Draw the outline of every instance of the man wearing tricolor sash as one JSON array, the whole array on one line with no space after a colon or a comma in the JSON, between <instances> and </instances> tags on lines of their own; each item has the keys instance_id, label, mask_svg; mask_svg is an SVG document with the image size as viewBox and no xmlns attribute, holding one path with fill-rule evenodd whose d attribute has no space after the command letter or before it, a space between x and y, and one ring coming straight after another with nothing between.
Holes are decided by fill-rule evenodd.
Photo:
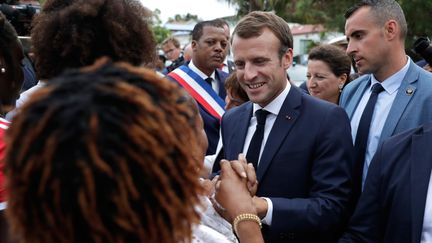
<instances>
[{"instance_id":1,"label":"man wearing tricolor sash","mask_svg":"<svg viewBox=\"0 0 432 243\"><path fill-rule=\"evenodd\" d=\"M209 145L206 154L214 154L219 140L219 134L220 120L225 111L225 100L226 92L224 88L224 82L228 74L218 69L225 59L228 40L224 33L224 29L216 21L204 21L196 24L192 33L192 60L184 65L176 69L168 74L168 78L177 82L188 91L191 96L193 96L199 105L200 113L204 122L204 127L208 140Z\"/></svg>"}]
</instances>

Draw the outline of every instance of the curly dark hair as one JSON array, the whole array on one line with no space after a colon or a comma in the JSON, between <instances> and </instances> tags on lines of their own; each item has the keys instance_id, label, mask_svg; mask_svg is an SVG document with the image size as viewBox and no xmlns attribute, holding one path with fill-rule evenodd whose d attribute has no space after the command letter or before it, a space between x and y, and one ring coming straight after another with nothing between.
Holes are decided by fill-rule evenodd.
<instances>
[{"instance_id":1,"label":"curly dark hair","mask_svg":"<svg viewBox=\"0 0 432 243\"><path fill-rule=\"evenodd\" d=\"M13 55L14 45L18 44L19 40L16 32L12 25L10 24L4 15L0 11L0 53L5 62L5 63L0 63L4 65L6 63L9 64L13 64L12 57ZM14 67L12 68L16 68L18 67Z\"/></svg>"},{"instance_id":2,"label":"curly dark hair","mask_svg":"<svg viewBox=\"0 0 432 243\"><path fill-rule=\"evenodd\" d=\"M15 119L7 134L6 172L9 195L7 212L14 232L25 242L176 242L190 241L193 224L200 222L196 209L202 189L197 176L203 161L194 157L189 147L199 146L196 128L199 116L196 104L182 89L148 69L132 67L128 64L100 64L78 71L71 71L51 81L34 95L32 100L23 106L22 112Z\"/></svg>"},{"instance_id":3,"label":"curly dark hair","mask_svg":"<svg viewBox=\"0 0 432 243\"><path fill-rule=\"evenodd\" d=\"M100 57L107 56L114 61L124 61L136 65L152 63L155 59L155 42L152 31L149 26L150 11L141 5L138 0L48 0L44 3L41 13L35 17L31 34L35 57L35 64L40 79L49 79L58 75L66 68L75 68L93 64Z\"/></svg>"},{"instance_id":4,"label":"curly dark hair","mask_svg":"<svg viewBox=\"0 0 432 243\"><path fill-rule=\"evenodd\" d=\"M0 67L3 71L0 74L0 116L14 107L16 99L19 95L19 91L22 85L23 79L23 73L21 65L21 61L24 55L20 41L14 28L2 13L0 11Z\"/></svg>"}]
</instances>

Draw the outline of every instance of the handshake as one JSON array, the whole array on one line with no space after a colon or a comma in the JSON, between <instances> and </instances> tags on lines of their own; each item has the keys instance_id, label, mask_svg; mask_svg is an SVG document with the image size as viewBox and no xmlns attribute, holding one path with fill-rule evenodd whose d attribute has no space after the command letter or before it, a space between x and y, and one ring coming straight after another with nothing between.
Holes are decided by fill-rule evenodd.
<instances>
[{"instance_id":1,"label":"handshake","mask_svg":"<svg viewBox=\"0 0 432 243\"><path fill-rule=\"evenodd\" d=\"M240 239L242 234L255 238L261 239L261 234L257 227L261 227L261 219L267 214L267 200L255 196L257 190L258 184L254 167L251 163L248 164L244 155L239 153L238 159L233 161L221 160L221 174L210 180L204 180L203 184L207 194L212 202L214 208L222 217L233 225L234 231ZM246 227L242 232L241 227ZM256 232L251 235L252 230Z\"/></svg>"}]
</instances>

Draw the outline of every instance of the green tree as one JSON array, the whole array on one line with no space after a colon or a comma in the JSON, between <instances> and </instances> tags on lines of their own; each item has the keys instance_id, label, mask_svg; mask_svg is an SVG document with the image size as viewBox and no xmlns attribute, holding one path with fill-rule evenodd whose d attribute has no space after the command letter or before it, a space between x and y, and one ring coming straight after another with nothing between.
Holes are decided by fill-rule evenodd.
<instances>
[{"instance_id":1,"label":"green tree","mask_svg":"<svg viewBox=\"0 0 432 243\"><path fill-rule=\"evenodd\" d=\"M358 1L356 0L219 0L227 2L232 5L237 6L238 11L237 13L239 17L243 16L249 12L255 10L273 11L279 16L283 18L288 22L296 22L306 24L323 24L329 30L334 30L344 32L344 27L345 23L344 14L347 9ZM432 8L432 1L428 0L397 0L403 9L408 23L408 36L406 42L407 49L411 48L412 44L417 37L429 35L432 37L432 25L430 19L430 11Z\"/></svg>"},{"instance_id":2,"label":"green tree","mask_svg":"<svg viewBox=\"0 0 432 243\"><path fill-rule=\"evenodd\" d=\"M152 17L150 21L155 39L157 43L160 43L165 39L171 34L170 30L167 29L161 25L162 23L160 16L161 11L159 9L155 9L152 13Z\"/></svg>"},{"instance_id":3,"label":"green tree","mask_svg":"<svg viewBox=\"0 0 432 243\"><path fill-rule=\"evenodd\" d=\"M193 14L188 13L184 15L177 14L173 17L170 17L168 20L169 23L176 22L187 22L191 20L198 21L200 21L197 15L193 15Z\"/></svg>"}]
</instances>

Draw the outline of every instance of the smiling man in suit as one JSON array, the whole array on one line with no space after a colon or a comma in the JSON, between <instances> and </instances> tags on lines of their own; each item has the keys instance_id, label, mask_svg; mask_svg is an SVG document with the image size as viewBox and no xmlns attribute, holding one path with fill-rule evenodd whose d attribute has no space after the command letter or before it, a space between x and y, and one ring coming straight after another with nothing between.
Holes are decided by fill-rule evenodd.
<instances>
[{"instance_id":1,"label":"smiling man in suit","mask_svg":"<svg viewBox=\"0 0 432 243\"><path fill-rule=\"evenodd\" d=\"M345 16L346 20L345 31L348 41L347 53L352 56L359 71L363 76L355 80L346 86L341 94L340 105L346 110L351 121L352 137L355 142L356 160L353 173L354 177L354 195L358 198L365 180L371 160L380 142L393 135L418 126L432 120L432 75L419 67L406 55L404 43L407 32L407 25L403 11L398 3L393 0L365 0L355 5L346 12Z\"/></svg>"},{"instance_id":2,"label":"smiling man in suit","mask_svg":"<svg viewBox=\"0 0 432 243\"><path fill-rule=\"evenodd\" d=\"M225 157L229 160L237 159L239 153L245 153L248 161L254 164L259 182L257 193L254 200L258 216L262 219L265 242L334 242L346 222L350 190L350 176L353 150L348 117L342 108L304 94L297 88L291 85L287 79L286 71L291 64L293 55L292 35L286 22L275 14L266 12L251 12L240 21L233 32L232 47L239 83L246 92L251 101L228 111L222 118L222 135Z\"/></svg>"}]
</instances>

